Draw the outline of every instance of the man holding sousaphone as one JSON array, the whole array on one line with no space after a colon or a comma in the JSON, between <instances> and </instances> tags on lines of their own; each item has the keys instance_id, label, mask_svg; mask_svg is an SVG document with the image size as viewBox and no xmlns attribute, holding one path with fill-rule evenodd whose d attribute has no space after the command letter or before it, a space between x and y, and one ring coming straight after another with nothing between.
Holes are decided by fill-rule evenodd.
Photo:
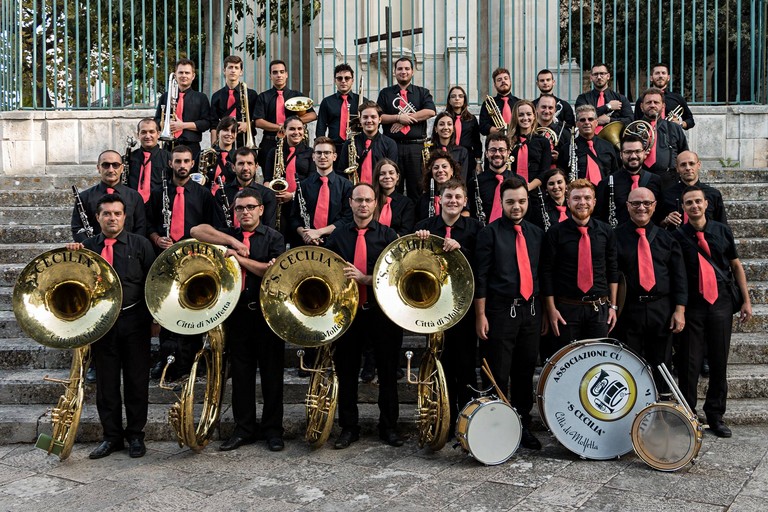
<instances>
[{"instance_id":1,"label":"man holding sousaphone","mask_svg":"<svg viewBox=\"0 0 768 512\"><path fill-rule=\"evenodd\" d=\"M92 348L96 365L97 407L103 430L103 442L88 456L92 459L101 458L123 449L125 439L129 444L129 456L134 458L141 457L146 453L143 430L147 421L149 376L147 369L150 364L151 317L144 301L144 281L155 258L155 253L150 242L144 237L125 230L125 202L118 194L106 194L97 202L96 219L102 232L83 241L67 244L67 250L88 249L98 253L113 266L120 279L123 295L122 307L117 321L104 337L93 343ZM122 423L122 398L125 404L126 426ZM122 377L123 397L121 398L121 371Z\"/></svg>"},{"instance_id":2,"label":"man holding sousaphone","mask_svg":"<svg viewBox=\"0 0 768 512\"><path fill-rule=\"evenodd\" d=\"M242 291L236 307L226 321L232 381L232 404L235 426L232 436L219 447L221 451L233 450L260 439L266 439L269 451L281 451L284 447L283 436L283 374L284 342L275 335L265 321L259 302L261 278L272 263L285 249L284 238L279 232L261 223L263 208L262 195L256 190L247 186L235 194L233 210L240 226L236 228L218 228L204 223L191 229L191 235L200 241L228 246L227 256L234 255L243 270L244 278ZM264 405L261 424L256 420L256 368L260 371Z\"/></svg>"}]
</instances>

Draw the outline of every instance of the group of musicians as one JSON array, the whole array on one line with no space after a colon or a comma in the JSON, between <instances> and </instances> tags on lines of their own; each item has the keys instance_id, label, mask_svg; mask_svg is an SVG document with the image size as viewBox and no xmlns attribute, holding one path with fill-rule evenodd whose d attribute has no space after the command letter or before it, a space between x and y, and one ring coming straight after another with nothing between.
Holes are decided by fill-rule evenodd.
<instances>
[{"instance_id":1,"label":"group of musicians","mask_svg":"<svg viewBox=\"0 0 768 512\"><path fill-rule=\"evenodd\" d=\"M104 430L103 442L89 456L98 459L123 448L127 439L132 458L144 455L143 427L146 422L151 318L139 292L154 257L187 237L228 246L245 272L244 288L234 313L226 320L233 387L234 434L219 447L227 451L263 439L272 451L283 450L283 343L268 327L258 306L261 276L287 246L321 245L336 252L348 263L344 276L359 283L359 311L350 329L335 343L334 360L339 380L339 423L341 430L334 447L342 450L359 439L358 388L362 350L369 345L379 385L379 436L386 443L399 447L397 383L403 332L382 311L371 289L373 265L385 247L399 236L410 233L445 237L444 251L461 250L473 266L475 281L474 309L446 334L442 356L451 407L451 431L477 383L477 354L487 359L494 378L522 418L522 447L538 450L542 445L530 430L535 366L572 340L612 336L629 345L653 366L671 363L673 335L680 338L675 362L684 398L694 410L701 359L707 354L711 369L704 409L710 429L719 437L732 435L725 423L726 369L733 311L728 283L734 279L745 301L738 312L741 322L752 317L747 284L718 190L699 182L700 160L688 149L684 132L695 124L683 97L666 91L670 76L666 64L653 66L653 85L640 96L634 115L626 97L609 89L610 71L603 63L591 68L592 90L579 96L575 108L553 95L554 75L547 69L537 75L540 98L530 101L512 96L510 72L502 67L492 72L496 96L483 103L479 119L469 112L466 91L454 85L428 139L427 120L437 115L430 91L413 83L413 60L401 56L394 65L396 84L381 91L375 103L353 91L354 71L347 63L335 67L336 92L321 101L318 111L288 111L286 101L303 95L289 88L286 64L278 59L269 64L270 89L259 94L241 85L243 61L232 55L224 60L226 85L209 99L191 88L196 69L192 60L180 59L174 68L179 91L169 126L174 141L160 148L159 140L168 98L161 96L156 116L138 121L139 149L125 156L108 149L98 157L99 184L80 193L85 214L97 234L86 239L77 206L72 218L73 245L99 251L115 268L123 285L123 311L111 333L96 343L97 403ZM160 330L162 353L177 358L168 376L172 381L187 372L202 339ZM655 128L655 142L629 133L618 148L596 135L612 121L630 122L635 116L646 120ZM200 167L200 140L211 129L214 163ZM255 369L260 369L264 406L261 421L256 418ZM617 293L621 273L626 278L626 301L620 318ZM246 132L262 134L258 153L247 145ZM317 120L317 137L311 145L306 141L306 124ZM204 185L190 178L197 169L207 174ZM120 419L123 399L129 424L123 429ZM539 126L557 134L557 140L540 135ZM158 378L163 364L157 364L150 375Z\"/></svg>"}]
</instances>

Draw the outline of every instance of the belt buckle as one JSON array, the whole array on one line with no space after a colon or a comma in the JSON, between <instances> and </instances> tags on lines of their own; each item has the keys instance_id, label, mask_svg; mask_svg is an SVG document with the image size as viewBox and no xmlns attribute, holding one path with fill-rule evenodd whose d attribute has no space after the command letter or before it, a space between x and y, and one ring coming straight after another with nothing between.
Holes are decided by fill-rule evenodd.
<instances>
[{"instance_id":1,"label":"belt buckle","mask_svg":"<svg viewBox=\"0 0 768 512\"><path fill-rule=\"evenodd\" d=\"M254 301L252 302L247 303L247 308L252 311L257 311L260 307L260 306L259 302Z\"/></svg>"},{"instance_id":2,"label":"belt buckle","mask_svg":"<svg viewBox=\"0 0 768 512\"><path fill-rule=\"evenodd\" d=\"M638 302L640 303L644 303L649 302L652 296L646 295L644 296L638 296Z\"/></svg>"}]
</instances>

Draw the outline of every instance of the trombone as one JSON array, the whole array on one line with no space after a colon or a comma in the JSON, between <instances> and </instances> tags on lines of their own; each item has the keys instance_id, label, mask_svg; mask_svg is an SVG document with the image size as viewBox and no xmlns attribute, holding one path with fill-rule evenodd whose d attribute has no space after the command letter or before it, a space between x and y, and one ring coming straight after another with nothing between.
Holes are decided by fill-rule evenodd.
<instances>
[{"instance_id":1,"label":"trombone","mask_svg":"<svg viewBox=\"0 0 768 512\"><path fill-rule=\"evenodd\" d=\"M256 147L252 130L251 123L247 90L247 86L245 82L240 82L240 95L241 113L243 121L247 123L245 147L252 149Z\"/></svg>"},{"instance_id":2,"label":"trombone","mask_svg":"<svg viewBox=\"0 0 768 512\"><path fill-rule=\"evenodd\" d=\"M176 119L176 109L179 93L179 86L174 73L169 73L168 82L166 90L167 93L166 104L161 107L161 133L159 137L161 141L172 142L175 138L172 131L171 133L170 124L172 119Z\"/></svg>"},{"instance_id":3,"label":"trombone","mask_svg":"<svg viewBox=\"0 0 768 512\"><path fill-rule=\"evenodd\" d=\"M504 120L501 112L498 106L495 101L490 95L486 95L486 100L485 98L484 104L491 118L494 127L506 134L508 130L507 124Z\"/></svg>"}]
</instances>

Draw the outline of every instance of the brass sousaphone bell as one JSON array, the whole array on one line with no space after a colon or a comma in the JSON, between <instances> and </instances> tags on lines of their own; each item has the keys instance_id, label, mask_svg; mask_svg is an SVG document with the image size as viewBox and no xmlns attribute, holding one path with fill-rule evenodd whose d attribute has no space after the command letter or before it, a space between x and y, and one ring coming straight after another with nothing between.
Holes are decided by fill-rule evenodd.
<instances>
[{"instance_id":1,"label":"brass sousaphone bell","mask_svg":"<svg viewBox=\"0 0 768 512\"><path fill-rule=\"evenodd\" d=\"M460 250L448 252L443 251L444 239L433 234L423 241L416 235L407 235L392 242L380 255L373 269L373 288L377 301L386 315L397 325L410 331L429 335L429 347L422 360L417 381L411 380L410 367L411 352L405 353L408 360L408 383L418 384L417 401L417 419L420 435L419 446L429 445L433 450L439 450L444 446L448 438L450 424L450 411L445 378L439 358L443 339L442 333L460 321L472 305L474 290L474 278L469 262Z\"/></svg>"}]
</instances>

